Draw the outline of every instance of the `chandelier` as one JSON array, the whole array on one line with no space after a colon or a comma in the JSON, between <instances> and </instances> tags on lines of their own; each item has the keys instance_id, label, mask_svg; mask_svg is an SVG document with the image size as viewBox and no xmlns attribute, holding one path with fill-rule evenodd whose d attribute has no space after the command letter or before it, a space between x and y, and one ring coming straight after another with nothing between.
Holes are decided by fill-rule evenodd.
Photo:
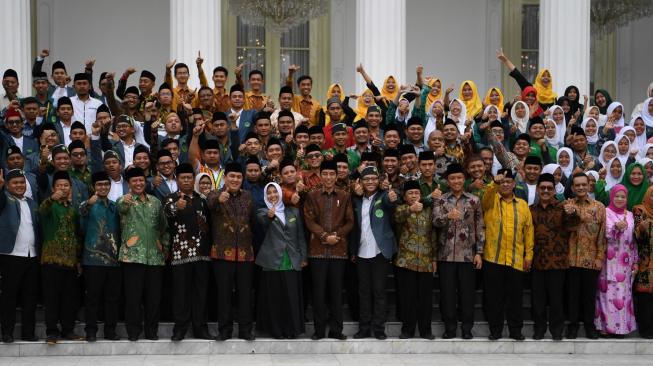
<instances>
[{"instance_id":1,"label":"chandelier","mask_svg":"<svg viewBox=\"0 0 653 366\"><path fill-rule=\"evenodd\" d=\"M229 9L234 15L239 16L248 24L265 26L267 29L276 33L282 33L309 20L319 17L327 13L329 8L329 0L229 0Z\"/></svg>"},{"instance_id":2,"label":"chandelier","mask_svg":"<svg viewBox=\"0 0 653 366\"><path fill-rule=\"evenodd\" d=\"M626 25L641 18L647 17L653 14L653 0L622 0L618 1L610 0L591 0L591 20L593 28L592 32L600 36L606 35L612 33L618 28Z\"/></svg>"}]
</instances>

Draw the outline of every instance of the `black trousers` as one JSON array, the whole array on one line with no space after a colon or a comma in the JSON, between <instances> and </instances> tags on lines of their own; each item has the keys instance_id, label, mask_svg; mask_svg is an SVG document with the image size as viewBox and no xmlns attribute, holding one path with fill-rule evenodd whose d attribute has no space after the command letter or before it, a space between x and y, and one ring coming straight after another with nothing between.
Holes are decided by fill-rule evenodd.
<instances>
[{"instance_id":1,"label":"black trousers","mask_svg":"<svg viewBox=\"0 0 653 366\"><path fill-rule=\"evenodd\" d=\"M104 297L104 335L114 335L118 320L122 275L121 267L97 266L84 266L83 272L85 281L85 331L87 335L91 334L95 335L97 331L97 322L99 309L101 308L100 303Z\"/></svg>"},{"instance_id":2,"label":"black trousers","mask_svg":"<svg viewBox=\"0 0 653 366\"><path fill-rule=\"evenodd\" d=\"M376 256L368 259L358 257L356 263L359 286L358 285L359 308L359 331L367 332L371 330L376 333L385 332L386 312L386 282L390 266L389 261L381 253Z\"/></svg>"},{"instance_id":3,"label":"black trousers","mask_svg":"<svg viewBox=\"0 0 653 366\"><path fill-rule=\"evenodd\" d=\"M324 336L326 330L327 322L329 327L329 333L342 333L343 325L342 295L344 276L347 263L347 259L328 259L314 258L310 260L313 289L313 299L314 321L315 333L319 335ZM329 305L327 310L327 301Z\"/></svg>"},{"instance_id":4,"label":"black trousers","mask_svg":"<svg viewBox=\"0 0 653 366\"><path fill-rule=\"evenodd\" d=\"M430 272L418 272L395 266L397 279L397 298L400 308L402 324L401 333L414 336L416 324L422 337L427 336L432 334L431 325L433 302L433 274Z\"/></svg>"},{"instance_id":5,"label":"black trousers","mask_svg":"<svg viewBox=\"0 0 653 366\"><path fill-rule=\"evenodd\" d=\"M66 269L50 265L43 265L41 269L42 276L43 298L45 309L46 334L57 336L61 335L65 336L72 333L74 329L75 319L78 306L78 272L74 269ZM61 325L61 334L59 331L58 325L59 321Z\"/></svg>"},{"instance_id":6,"label":"black trousers","mask_svg":"<svg viewBox=\"0 0 653 366\"><path fill-rule=\"evenodd\" d=\"M550 270L538 270L534 269L531 274L532 278L532 287L531 291L533 320L534 320L534 332L544 334L547 329L547 317L548 319L548 326L552 336L561 336L564 326L564 292L566 269ZM547 304L548 306L548 318L547 315Z\"/></svg>"},{"instance_id":7,"label":"black trousers","mask_svg":"<svg viewBox=\"0 0 653 366\"><path fill-rule=\"evenodd\" d=\"M172 293L173 313L175 325L174 325L173 333L186 333L191 322L195 333L196 333L207 329L207 315L206 310L208 279L209 275L209 262L205 261L196 261L172 266L172 276L173 288Z\"/></svg>"},{"instance_id":8,"label":"black trousers","mask_svg":"<svg viewBox=\"0 0 653 366\"><path fill-rule=\"evenodd\" d=\"M438 270L440 285L440 306L442 317L445 327L445 332L455 334L457 327L459 313L463 332L471 332L474 321L475 291L475 279L476 275L473 263L469 262L450 262L438 261Z\"/></svg>"},{"instance_id":9,"label":"black trousers","mask_svg":"<svg viewBox=\"0 0 653 366\"><path fill-rule=\"evenodd\" d=\"M217 293L218 329L220 334L226 334L231 335L233 331L233 311L232 302L234 287L236 291L237 305L237 319L239 330L239 334L245 334L252 331L253 317L253 304L251 295L254 265L254 262L239 262L220 260L213 260L213 270L217 286Z\"/></svg>"},{"instance_id":10,"label":"black trousers","mask_svg":"<svg viewBox=\"0 0 653 366\"><path fill-rule=\"evenodd\" d=\"M651 293L634 292L636 303L636 315L639 331L640 336L653 336L653 294Z\"/></svg>"},{"instance_id":11,"label":"black trousers","mask_svg":"<svg viewBox=\"0 0 653 366\"><path fill-rule=\"evenodd\" d=\"M16 308L19 303L21 310L21 338L30 338L34 335L35 325L35 313L38 296L39 277L40 269L39 263L37 257L22 257L7 255L0 255L0 276L2 279L0 289L0 323L3 335L13 335L16 321Z\"/></svg>"},{"instance_id":12,"label":"black trousers","mask_svg":"<svg viewBox=\"0 0 653 366\"><path fill-rule=\"evenodd\" d=\"M483 264L484 280L484 308L491 334L501 335L504 324L504 317L507 319L509 331L512 336L520 333L523 326L522 302L523 290L523 272L508 266L495 264L484 260Z\"/></svg>"},{"instance_id":13,"label":"black trousers","mask_svg":"<svg viewBox=\"0 0 653 366\"><path fill-rule=\"evenodd\" d=\"M148 339L157 335L160 316L161 293L162 293L163 266L156 266L132 263L122 263L125 299L125 319L127 331L129 337L138 337L143 327L141 313L143 310L145 335Z\"/></svg>"},{"instance_id":14,"label":"black trousers","mask_svg":"<svg viewBox=\"0 0 653 366\"><path fill-rule=\"evenodd\" d=\"M568 306L568 311L569 325L570 329L577 329L582 315L582 319L586 331L595 331L594 321L595 309L595 303L597 288L597 283L600 272L601 271L576 267L572 267L567 270Z\"/></svg>"}]
</instances>

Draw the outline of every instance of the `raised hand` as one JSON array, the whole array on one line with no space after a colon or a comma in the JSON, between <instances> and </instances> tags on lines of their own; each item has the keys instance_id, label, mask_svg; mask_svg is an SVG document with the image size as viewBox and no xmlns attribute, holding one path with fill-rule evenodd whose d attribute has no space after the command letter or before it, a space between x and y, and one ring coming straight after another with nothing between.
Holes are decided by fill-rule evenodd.
<instances>
[{"instance_id":1,"label":"raised hand","mask_svg":"<svg viewBox=\"0 0 653 366\"><path fill-rule=\"evenodd\" d=\"M39 57L44 58L48 57L49 55L49 49L42 49L40 52Z\"/></svg>"},{"instance_id":2,"label":"raised hand","mask_svg":"<svg viewBox=\"0 0 653 366\"><path fill-rule=\"evenodd\" d=\"M172 59L174 60L170 60L167 64L166 62L166 69L168 70L172 69L172 68L175 64L176 63L176 59Z\"/></svg>"},{"instance_id":3,"label":"raised hand","mask_svg":"<svg viewBox=\"0 0 653 366\"><path fill-rule=\"evenodd\" d=\"M96 61L95 59L87 59L85 62L85 68L91 70L92 70L94 65Z\"/></svg>"},{"instance_id":4,"label":"raised hand","mask_svg":"<svg viewBox=\"0 0 653 366\"><path fill-rule=\"evenodd\" d=\"M187 206L188 203L184 196L180 194L181 196L177 202L176 201L176 206L178 210L184 210Z\"/></svg>"},{"instance_id":5,"label":"raised hand","mask_svg":"<svg viewBox=\"0 0 653 366\"><path fill-rule=\"evenodd\" d=\"M201 52L199 51L198 50L198 55L196 59L196 65L199 67L203 64L204 60L201 56Z\"/></svg>"}]
</instances>

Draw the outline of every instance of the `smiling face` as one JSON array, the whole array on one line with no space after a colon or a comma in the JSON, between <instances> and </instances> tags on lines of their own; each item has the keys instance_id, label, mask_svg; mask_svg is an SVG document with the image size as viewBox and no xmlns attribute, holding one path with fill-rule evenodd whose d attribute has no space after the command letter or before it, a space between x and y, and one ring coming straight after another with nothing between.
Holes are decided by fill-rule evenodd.
<instances>
[{"instance_id":1,"label":"smiling face","mask_svg":"<svg viewBox=\"0 0 653 366\"><path fill-rule=\"evenodd\" d=\"M627 196L625 191L621 190L614 195L613 202L614 206L620 209L626 207L627 203Z\"/></svg>"},{"instance_id":2,"label":"smiling face","mask_svg":"<svg viewBox=\"0 0 653 366\"><path fill-rule=\"evenodd\" d=\"M634 186L638 186L643 183L644 178L644 174L642 170L639 166L636 166L631 172L629 179L630 183Z\"/></svg>"},{"instance_id":3,"label":"smiling face","mask_svg":"<svg viewBox=\"0 0 653 366\"><path fill-rule=\"evenodd\" d=\"M558 164L563 167L565 167L569 166L570 162L570 158L569 154L565 151L562 151L559 156L558 159Z\"/></svg>"},{"instance_id":4,"label":"smiling face","mask_svg":"<svg viewBox=\"0 0 653 366\"><path fill-rule=\"evenodd\" d=\"M587 124L586 122L585 132L587 136L594 136L597 132L597 125L595 121L593 120L588 120Z\"/></svg>"},{"instance_id":5,"label":"smiling face","mask_svg":"<svg viewBox=\"0 0 653 366\"><path fill-rule=\"evenodd\" d=\"M621 177L622 171L622 165L619 159L615 159L610 166L610 173L612 177L617 179Z\"/></svg>"},{"instance_id":6,"label":"smiling face","mask_svg":"<svg viewBox=\"0 0 653 366\"><path fill-rule=\"evenodd\" d=\"M629 139L627 136L623 136L619 141L618 144L618 150L620 155L624 155L628 153L629 152L630 142L629 144Z\"/></svg>"},{"instance_id":7,"label":"smiling face","mask_svg":"<svg viewBox=\"0 0 653 366\"><path fill-rule=\"evenodd\" d=\"M554 197L555 191L555 185L552 183L548 181L544 181L537 184L537 192L539 196L541 202L551 202L552 198Z\"/></svg>"},{"instance_id":8,"label":"smiling face","mask_svg":"<svg viewBox=\"0 0 653 366\"><path fill-rule=\"evenodd\" d=\"M462 96L464 101L470 100L473 96L473 91L469 83L465 83L463 86L462 91Z\"/></svg>"},{"instance_id":9,"label":"smiling face","mask_svg":"<svg viewBox=\"0 0 653 366\"><path fill-rule=\"evenodd\" d=\"M515 106L515 113L517 117L521 119L526 117L526 115L527 111L525 106L521 103L517 103Z\"/></svg>"},{"instance_id":10,"label":"smiling face","mask_svg":"<svg viewBox=\"0 0 653 366\"><path fill-rule=\"evenodd\" d=\"M459 117L462 110L462 107L460 103L456 100L455 100L450 104L450 108L451 114L455 117Z\"/></svg>"},{"instance_id":11,"label":"smiling face","mask_svg":"<svg viewBox=\"0 0 653 366\"><path fill-rule=\"evenodd\" d=\"M271 185L267 187L266 194L267 199L272 205L276 205L279 201L280 194L279 193L275 186Z\"/></svg>"}]
</instances>

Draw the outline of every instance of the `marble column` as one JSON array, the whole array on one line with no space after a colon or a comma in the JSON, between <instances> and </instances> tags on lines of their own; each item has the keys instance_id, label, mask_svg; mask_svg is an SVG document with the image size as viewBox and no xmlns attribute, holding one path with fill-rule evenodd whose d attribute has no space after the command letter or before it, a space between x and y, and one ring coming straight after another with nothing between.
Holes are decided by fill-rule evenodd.
<instances>
[{"instance_id":1,"label":"marble column","mask_svg":"<svg viewBox=\"0 0 653 366\"><path fill-rule=\"evenodd\" d=\"M581 94L589 94L590 90L590 0L540 0L539 55L539 68L549 68L552 74L554 91L559 95L563 95L565 88L570 85L576 85L579 89Z\"/></svg>"},{"instance_id":2,"label":"marble column","mask_svg":"<svg viewBox=\"0 0 653 366\"><path fill-rule=\"evenodd\" d=\"M31 47L32 43L31 34L31 17L30 0L2 0L0 3L0 43L2 47L0 54L0 72L2 73L9 68L13 69L17 72L19 80L19 93L23 96L31 95ZM4 88L0 92L4 95Z\"/></svg>"},{"instance_id":3,"label":"marble column","mask_svg":"<svg viewBox=\"0 0 653 366\"><path fill-rule=\"evenodd\" d=\"M203 67L211 86L211 73L214 67L221 65L221 0L170 0L170 59L185 63L189 66L191 75L189 86L193 88L199 87L199 80L197 76L196 60L200 51L204 60Z\"/></svg>"},{"instance_id":4,"label":"marble column","mask_svg":"<svg viewBox=\"0 0 653 366\"><path fill-rule=\"evenodd\" d=\"M381 88L384 80L388 75L394 75L399 83L406 84L406 57L405 53L406 35L406 0L356 0L356 65L361 62L379 89ZM356 89L359 93L366 87L361 75L357 75Z\"/></svg>"}]
</instances>

